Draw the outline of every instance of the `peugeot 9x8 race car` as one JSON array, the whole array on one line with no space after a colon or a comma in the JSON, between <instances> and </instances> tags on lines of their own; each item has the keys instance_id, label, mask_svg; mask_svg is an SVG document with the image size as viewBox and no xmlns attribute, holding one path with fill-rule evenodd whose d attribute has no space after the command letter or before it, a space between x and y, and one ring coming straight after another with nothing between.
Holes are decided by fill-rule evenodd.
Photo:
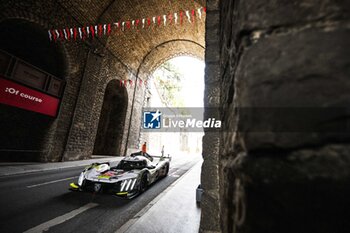
<instances>
[{"instance_id":1,"label":"peugeot 9x8 race car","mask_svg":"<svg viewBox=\"0 0 350 233\"><path fill-rule=\"evenodd\" d=\"M163 177L167 176L169 169L171 157L157 156L152 156L146 153L138 152L130 155L121 160L117 166L111 168L109 163L94 163L84 169L79 176L77 183L70 183L70 189L76 191L86 191L98 193L108 193L127 198L132 198L146 190L148 186Z\"/></svg>"}]
</instances>

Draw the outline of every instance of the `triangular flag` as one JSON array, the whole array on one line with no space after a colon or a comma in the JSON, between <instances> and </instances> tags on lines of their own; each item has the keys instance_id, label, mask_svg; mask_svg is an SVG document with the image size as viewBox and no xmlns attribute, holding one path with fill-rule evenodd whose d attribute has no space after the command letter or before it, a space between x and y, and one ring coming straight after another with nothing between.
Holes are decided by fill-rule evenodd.
<instances>
[{"instance_id":1,"label":"triangular flag","mask_svg":"<svg viewBox=\"0 0 350 233\"><path fill-rule=\"evenodd\" d=\"M164 26L166 26L167 16L165 15L163 15L163 18Z\"/></svg>"},{"instance_id":2,"label":"triangular flag","mask_svg":"<svg viewBox=\"0 0 350 233\"><path fill-rule=\"evenodd\" d=\"M80 39L82 39L82 32L80 27L78 28L79 34Z\"/></svg>"},{"instance_id":3,"label":"triangular flag","mask_svg":"<svg viewBox=\"0 0 350 233\"><path fill-rule=\"evenodd\" d=\"M173 18L172 14L170 14L168 15L169 21L169 26L172 22Z\"/></svg>"},{"instance_id":4,"label":"triangular flag","mask_svg":"<svg viewBox=\"0 0 350 233\"><path fill-rule=\"evenodd\" d=\"M199 18L201 19L202 15L202 8L199 8L197 9Z\"/></svg>"},{"instance_id":5,"label":"triangular flag","mask_svg":"<svg viewBox=\"0 0 350 233\"><path fill-rule=\"evenodd\" d=\"M90 26L90 33L92 37L93 39L95 35L95 31L93 26Z\"/></svg>"},{"instance_id":6,"label":"triangular flag","mask_svg":"<svg viewBox=\"0 0 350 233\"><path fill-rule=\"evenodd\" d=\"M59 33L61 40L64 40L64 35L62 30L60 28Z\"/></svg>"},{"instance_id":7,"label":"triangular flag","mask_svg":"<svg viewBox=\"0 0 350 233\"><path fill-rule=\"evenodd\" d=\"M112 30L111 29L111 24L108 24L107 27L107 35L111 35L110 34Z\"/></svg>"},{"instance_id":8,"label":"triangular flag","mask_svg":"<svg viewBox=\"0 0 350 233\"><path fill-rule=\"evenodd\" d=\"M106 29L106 24L104 24L103 27L103 34L106 35L107 27Z\"/></svg>"},{"instance_id":9,"label":"triangular flag","mask_svg":"<svg viewBox=\"0 0 350 233\"><path fill-rule=\"evenodd\" d=\"M73 34L75 42L77 38L77 36L78 32L77 34L77 28L74 28Z\"/></svg>"},{"instance_id":10,"label":"triangular flag","mask_svg":"<svg viewBox=\"0 0 350 233\"><path fill-rule=\"evenodd\" d=\"M186 14L187 18L190 23L191 23L189 11L187 9Z\"/></svg>"},{"instance_id":11,"label":"triangular flag","mask_svg":"<svg viewBox=\"0 0 350 233\"><path fill-rule=\"evenodd\" d=\"M52 35L50 30L48 30L49 38L51 42L53 39Z\"/></svg>"},{"instance_id":12,"label":"triangular flag","mask_svg":"<svg viewBox=\"0 0 350 233\"><path fill-rule=\"evenodd\" d=\"M102 25L98 25L98 33L99 37L101 37L103 32L103 28Z\"/></svg>"},{"instance_id":13,"label":"triangular flag","mask_svg":"<svg viewBox=\"0 0 350 233\"><path fill-rule=\"evenodd\" d=\"M176 13L174 13L174 16L175 24L177 24L178 18L178 14Z\"/></svg>"},{"instance_id":14,"label":"triangular flag","mask_svg":"<svg viewBox=\"0 0 350 233\"><path fill-rule=\"evenodd\" d=\"M89 37L90 33L89 27L87 25L86 29L87 37Z\"/></svg>"}]
</instances>

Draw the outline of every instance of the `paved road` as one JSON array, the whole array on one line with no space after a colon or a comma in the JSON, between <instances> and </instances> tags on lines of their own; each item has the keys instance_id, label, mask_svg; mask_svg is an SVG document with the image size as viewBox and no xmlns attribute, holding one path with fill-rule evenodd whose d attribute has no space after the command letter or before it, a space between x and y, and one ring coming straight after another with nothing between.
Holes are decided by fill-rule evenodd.
<instances>
[{"instance_id":1,"label":"paved road","mask_svg":"<svg viewBox=\"0 0 350 233\"><path fill-rule=\"evenodd\" d=\"M0 178L0 233L33 232L65 232L99 232L103 233L114 232L137 213L165 189L194 165L200 158L182 158L179 160L173 161L169 172L169 176L155 183L143 194L132 200L126 200L116 197L108 195L94 195L91 193L72 192L68 190L68 184L73 181L76 180L82 169L81 167L52 171L4 177Z\"/></svg>"}]
</instances>

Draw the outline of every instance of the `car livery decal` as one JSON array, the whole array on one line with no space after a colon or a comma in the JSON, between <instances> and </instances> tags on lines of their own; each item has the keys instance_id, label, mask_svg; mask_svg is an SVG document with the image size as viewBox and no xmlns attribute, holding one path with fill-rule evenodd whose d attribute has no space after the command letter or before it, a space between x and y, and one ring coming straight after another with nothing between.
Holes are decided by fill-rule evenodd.
<instances>
[{"instance_id":1,"label":"car livery decal","mask_svg":"<svg viewBox=\"0 0 350 233\"><path fill-rule=\"evenodd\" d=\"M109 179L113 177L116 177L121 176L121 174L123 173L119 172L120 173L112 171L108 171L102 174L97 177L99 179Z\"/></svg>"}]
</instances>

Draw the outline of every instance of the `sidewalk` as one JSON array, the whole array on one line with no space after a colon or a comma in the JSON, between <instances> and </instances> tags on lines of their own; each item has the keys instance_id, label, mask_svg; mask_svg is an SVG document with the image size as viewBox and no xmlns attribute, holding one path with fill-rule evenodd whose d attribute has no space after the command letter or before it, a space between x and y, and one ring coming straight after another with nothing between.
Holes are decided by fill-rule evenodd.
<instances>
[{"instance_id":1,"label":"sidewalk","mask_svg":"<svg viewBox=\"0 0 350 233\"><path fill-rule=\"evenodd\" d=\"M57 170L62 169L82 166L86 166L92 163L97 162L107 162L116 163L120 161L123 157L106 157L94 156L94 159L83 160L75 161L60 162L48 163L17 163L15 162L11 163L5 162L7 163L0 163L0 177L4 176L21 174L28 173L38 172L42 171Z\"/></svg>"},{"instance_id":2,"label":"sidewalk","mask_svg":"<svg viewBox=\"0 0 350 233\"><path fill-rule=\"evenodd\" d=\"M155 233L153 232L162 233L196 233L199 231L200 215L200 209L196 203L196 189L200 181L201 166L202 162L198 162L195 166L150 203L130 220L119 229L116 233Z\"/></svg>"}]
</instances>

